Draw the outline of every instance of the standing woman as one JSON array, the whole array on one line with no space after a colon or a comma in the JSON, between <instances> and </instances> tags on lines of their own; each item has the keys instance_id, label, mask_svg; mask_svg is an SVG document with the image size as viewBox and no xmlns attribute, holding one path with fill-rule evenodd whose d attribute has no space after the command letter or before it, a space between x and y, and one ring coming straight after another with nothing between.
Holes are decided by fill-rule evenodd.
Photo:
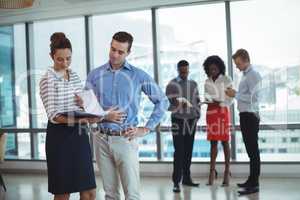
<instances>
[{"instance_id":1,"label":"standing woman","mask_svg":"<svg viewBox=\"0 0 300 200\"><path fill-rule=\"evenodd\" d=\"M68 38L62 33L55 33L51 36L50 55L53 61L53 66L48 68L47 72L42 78L40 82L40 95L48 116L48 122L46 140L46 154L48 173L48 191L54 195L54 200L68 200L71 193L80 192L80 200L95 200L95 191L96 185L89 138L83 124L88 122L92 123L101 121L101 118L89 118L77 119L61 115L58 113L70 111L82 110L77 104L75 98L75 93L82 90L81 82L78 75L68 67L71 65L72 47ZM116 110L108 114L107 119L117 119L118 113Z\"/></svg>"},{"instance_id":2,"label":"standing woman","mask_svg":"<svg viewBox=\"0 0 300 200\"><path fill-rule=\"evenodd\" d=\"M222 186L229 186L230 166L230 148L229 144L230 134L230 118L229 107L232 103L232 98L225 95L225 90L232 87L232 82L231 78L225 75L225 65L223 60L219 56L210 56L205 60L203 64L205 72L209 78L205 82L205 99L209 102L208 105L206 114L207 130L207 140L209 140L211 144L210 169L209 177L207 185L212 185L216 176L216 172L215 167L216 163L216 159L218 151L218 141L222 142L225 160L225 164L224 177L223 181Z\"/></svg>"}]
</instances>

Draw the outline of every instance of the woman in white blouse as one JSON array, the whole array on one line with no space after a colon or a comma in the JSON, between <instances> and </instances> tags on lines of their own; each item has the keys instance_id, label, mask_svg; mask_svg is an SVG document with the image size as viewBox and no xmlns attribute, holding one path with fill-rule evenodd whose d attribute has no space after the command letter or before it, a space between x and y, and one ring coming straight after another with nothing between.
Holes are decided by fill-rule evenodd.
<instances>
[{"instance_id":1,"label":"woman in white blouse","mask_svg":"<svg viewBox=\"0 0 300 200\"><path fill-rule=\"evenodd\" d=\"M60 114L62 112L77 111L82 109L76 104L75 94L83 89L79 76L74 71L69 68L71 63L72 51L72 47L68 38L62 33L55 33L51 36L50 55L53 61L53 67L49 67L46 73L42 78L40 82L40 95L48 117L48 122L46 140L46 155L48 174L48 191L54 195L54 200L68 200L71 193L80 192L80 200L95 200L95 191L96 185L91 150L86 128L86 123L100 122L102 118L84 118L78 119L71 116L67 116ZM111 111L105 118L109 121L121 121L122 115L120 111Z\"/></svg>"},{"instance_id":2,"label":"woman in white blouse","mask_svg":"<svg viewBox=\"0 0 300 200\"><path fill-rule=\"evenodd\" d=\"M230 118L229 107L232 103L232 99L225 94L225 90L232 87L232 82L231 78L225 75L225 65L223 60L218 56L210 56L203 62L204 69L208 77L208 78L205 82L205 100L208 104L206 115L207 129L207 140L209 140L211 144L210 169L209 177L207 185L212 185L217 175L215 168L217 154L218 152L218 141L221 141L223 146L225 161L225 168L224 173L223 186L229 186L230 166L230 147L229 143L230 135Z\"/></svg>"}]
</instances>

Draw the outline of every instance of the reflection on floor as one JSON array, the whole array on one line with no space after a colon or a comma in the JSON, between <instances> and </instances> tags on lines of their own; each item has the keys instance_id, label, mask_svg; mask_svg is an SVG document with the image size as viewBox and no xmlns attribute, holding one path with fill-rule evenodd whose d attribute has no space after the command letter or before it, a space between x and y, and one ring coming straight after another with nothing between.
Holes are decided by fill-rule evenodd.
<instances>
[{"instance_id":1,"label":"reflection on floor","mask_svg":"<svg viewBox=\"0 0 300 200\"><path fill-rule=\"evenodd\" d=\"M234 178L231 181L231 186L227 187L221 187L221 180L217 180L215 186L205 186L206 179L202 178L194 180L200 182L200 187L197 188L183 187L181 194L174 194L172 191L172 184L169 178L158 178L142 177L142 189L141 187L142 200L218 200L292 200L300 200L300 179L284 178L267 178L261 179L260 193L250 195L241 197L237 196L237 188L235 187L236 183L243 180ZM42 200L53 199L52 195L47 192L47 175L33 175L5 174L3 177L7 187L6 200ZM97 182L98 186L97 193L97 200L104 200L104 194L101 182L100 177L97 177ZM77 194L71 194L71 200L79 200L79 195Z\"/></svg>"}]
</instances>

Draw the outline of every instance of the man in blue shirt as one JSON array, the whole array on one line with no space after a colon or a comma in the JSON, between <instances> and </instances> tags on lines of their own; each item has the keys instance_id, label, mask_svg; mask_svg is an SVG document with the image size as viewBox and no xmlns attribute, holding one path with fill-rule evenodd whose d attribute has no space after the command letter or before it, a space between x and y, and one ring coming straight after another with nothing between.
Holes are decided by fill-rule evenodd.
<instances>
[{"instance_id":1,"label":"man in blue shirt","mask_svg":"<svg viewBox=\"0 0 300 200\"><path fill-rule=\"evenodd\" d=\"M106 122L99 124L100 130L94 137L96 160L102 177L106 200L111 199L118 200L120 198L119 185L120 187L119 179L121 181L125 195L125 199L132 200L140 200L140 194L139 162L137 137L143 136L151 130L153 131L162 118L169 105L168 100L166 96L152 78L144 71L130 64L126 61L126 57L130 54L133 38L128 32L119 32L114 34L111 44L109 55L109 62L91 71L88 76L87 80L86 87L93 89L101 106L105 109L115 107L119 110L122 110L126 115L122 123L110 123ZM148 121L144 127L138 127L138 114L142 92L145 93L154 105L154 109Z\"/></svg>"},{"instance_id":2,"label":"man in blue shirt","mask_svg":"<svg viewBox=\"0 0 300 200\"><path fill-rule=\"evenodd\" d=\"M261 81L262 79L259 73L255 71L250 63L250 58L248 52L244 49L239 49L232 57L238 69L243 72L243 76L239 85L238 91L231 89L226 89L226 94L230 97L236 97L238 105L238 109L240 113L240 126L245 146L248 156L250 159L250 175L245 183L236 184L240 187L246 189L239 192L241 195L255 193L259 191L260 160L260 154L258 144L258 137L260 117L259 116L259 91L261 87Z\"/></svg>"}]
</instances>

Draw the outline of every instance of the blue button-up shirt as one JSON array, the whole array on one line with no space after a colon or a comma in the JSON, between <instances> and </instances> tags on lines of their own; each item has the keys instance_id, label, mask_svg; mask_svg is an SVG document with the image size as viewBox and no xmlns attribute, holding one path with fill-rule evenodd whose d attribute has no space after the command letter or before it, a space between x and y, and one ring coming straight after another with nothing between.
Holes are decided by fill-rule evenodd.
<instances>
[{"instance_id":1,"label":"blue button-up shirt","mask_svg":"<svg viewBox=\"0 0 300 200\"><path fill-rule=\"evenodd\" d=\"M244 72L243 70L243 76L240 82L238 91L236 97L238 104L238 108L239 112L255 112L255 113L259 111L259 102L261 83L262 79L260 75L257 71L256 72L250 64Z\"/></svg>"},{"instance_id":2,"label":"blue button-up shirt","mask_svg":"<svg viewBox=\"0 0 300 200\"><path fill-rule=\"evenodd\" d=\"M87 77L86 88L93 90L101 106L105 109L112 107L117 107L126 113L127 117L122 124L110 123L101 123L102 128L108 128L112 130L123 130L131 126L138 126L138 112L140 105L141 95L143 91L155 106L150 118L147 122L145 127L153 130L162 118L169 105L168 99L153 79L144 71L131 65L126 61L119 70L113 70L108 62L107 63L91 71Z\"/></svg>"}]
</instances>

